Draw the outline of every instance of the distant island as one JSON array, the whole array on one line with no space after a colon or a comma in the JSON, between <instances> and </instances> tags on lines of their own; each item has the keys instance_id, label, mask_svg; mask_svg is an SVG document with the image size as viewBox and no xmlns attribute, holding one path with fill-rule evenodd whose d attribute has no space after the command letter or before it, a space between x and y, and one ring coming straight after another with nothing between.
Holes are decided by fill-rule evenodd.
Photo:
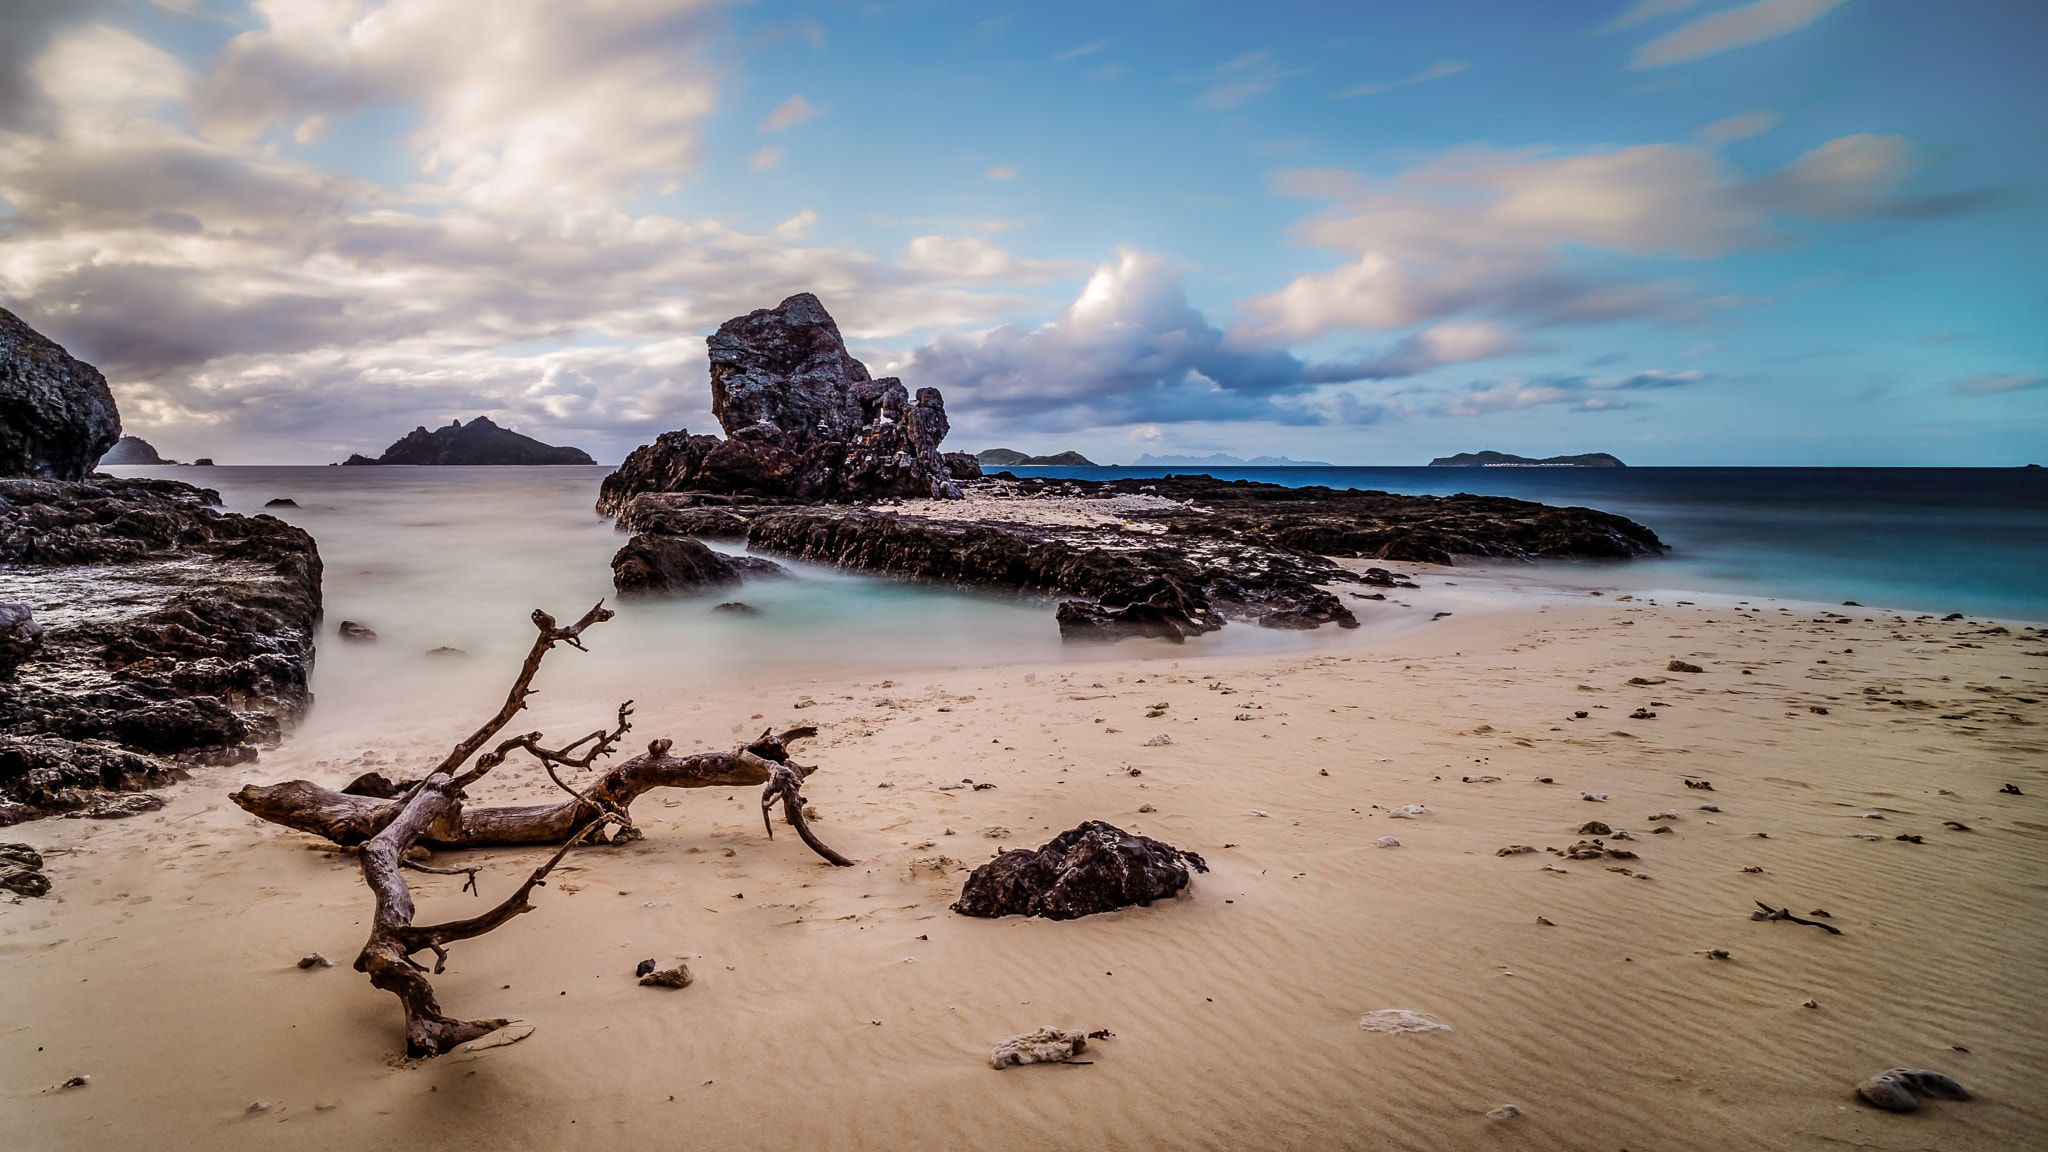
<instances>
[{"instance_id":1,"label":"distant island","mask_svg":"<svg viewBox=\"0 0 2048 1152\"><path fill-rule=\"evenodd\" d=\"M574 447L555 447L498 426L486 417L479 416L464 426L459 420L431 432L422 425L390 446L377 460L354 454L342 463L349 465L593 465L591 456Z\"/></svg>"},{"instance_id":2,"label":"distant island","mask_svg":"<svg viewBox=\"0 0 2048 1152\"><path fill-rule=\"evenodd\" d=\"M1286 457L1258 456L1248 460L1221 453L1212 454L1206 457L1183 455L1154 456L1148 453L1140 457L1132 466L1140 467L1335 467L1328 462L1294 460Z\"/></svg>"},{"instance_id":3,"label":"distant island","mask_svg":"<svg viewBox=\"0 0 2048 1152\"><path fill-rule=\"evenodd\" d=\"M147 441L135 436L122 436L100 461L101 464L125 465L157 465L175 463L161 457L153 446Z\"/></svg>"},{"instance_id":4,"label":"distant island","mask_svg":"<svg viewBox=\"0 0 2048 1152\"><path fill-rule=\"evenodd\" d=\"M1454 456L1434 459L1429 463L1431 467L1627 467L1618 457L1605 453L1592 453L1535 459L1491 451L1483 451L1476 453L1461 453Z\"/></svg>"},{"instance_id":5,"label":"distant island","mask_svg":"<svg viewBox=\"0 0 2048 1152\"><path fill-rule=\"evenodd\" d=\"M1004 467L1019 466L1080 466L1093 467L1097 465L1079 453L1072 450L1049 456L1033 456L1007 448L992 448L976 454L977 461L986 466Z\"/></svg>"}]
</instances>

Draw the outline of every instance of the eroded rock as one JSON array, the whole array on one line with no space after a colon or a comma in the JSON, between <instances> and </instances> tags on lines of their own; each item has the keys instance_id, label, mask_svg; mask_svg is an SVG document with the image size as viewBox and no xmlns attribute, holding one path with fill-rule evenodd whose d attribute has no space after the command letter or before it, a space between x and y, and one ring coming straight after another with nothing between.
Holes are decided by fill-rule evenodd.
<instances>
[{"instance_id":1,"label":"eroded rock","mask_svg":"<svg viewBox=\"0 0 2048 1152\"><path fill-rule=\"evenodd\" d=\"M1016 914L1063 920L1150 902L1179 894L1191 881L1191 871L1208 871L1201 856L1149 838L1127 833L1103 821L1089 821L1060 834L1039 849L1012 849L972 871L953 910L966 916L993 917Z\"/></svg>"},{"instance_id":2,"label":"eroded rock","mask_svg":"<svg viewBox=\"0 0 2048 1152\"><path fill-rule=\"evenodd\" d=\"M11 312L0 307L0 477L30 477L64 481L82 480L120 439L120 417L104 376L94 367L76 359Z\"/></svg>"},{"instance_id":3,"label":"eroded rock","mask_svg":"<svg viewBox=\"0 0 2048 1152\"><path fill-rule=\"evenodd\" d=\"M18 603L0 603L0 681L10 677L19 665L36 655L43 643L44 633L40 624L35 621L30 606Z\"/></svg>"},{"instance_id":4,"label":"eroded rock","mask_svg":"<svg viewBox=\"0 0 2048 1152\"><path fill-rule=\"evenodd\" d=\"M786 567L758 557L726 555L713 550L692 538L645 533L633 537L613 558L614 585L621 594L675 594L738 586L743 580L789 576Z\"/></svg>"}]
</instances>

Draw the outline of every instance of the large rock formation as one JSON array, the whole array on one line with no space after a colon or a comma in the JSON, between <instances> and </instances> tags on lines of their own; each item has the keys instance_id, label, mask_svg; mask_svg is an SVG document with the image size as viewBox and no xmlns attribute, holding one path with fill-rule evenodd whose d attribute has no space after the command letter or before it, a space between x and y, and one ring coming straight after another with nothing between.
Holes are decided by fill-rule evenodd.
<instances>
[{"instance_id":1,"label":"large rock formation","mask_svg":"<svg viewBox=\"0 0 2048 1152\"><path fill-rule=\"evenodd\" d=\"M122 436L112 449L103 456L100 463L108 465L163 465L171 462L163 459L148 441L134 436Z\"/></svg>"},{"instance_id":2,"label":"large rock formation","mask_svg":"<svg viewBox=\"0 0 2048 1152\"><path fill-rule=\"evenodd\" d=\"M1127 833L1104 822L1091 820L1060 834L1039 849L1009 849L972 872L952 910L968 916L995 917L1015 914L1065 920L1175 896L1191 882L1190 870L1209 871L1201 856L1150 838Z\"/></svg>"},{"instance_id":3,"label":"large rock formation","mask_svg":"<svg viewBox=\"0 0 2048 1152\"><path fill-rule=\"evenodd\" d=\"M486 417L479 416L464 426L459 420L432 432L422 426L392 444L375 460L356 454L343 462L350 465L590 465L595 462L579 448L551 446L496 425Z\"/></svg>"},{"instance_id":4,"label":"large rock formation","mask_svg":"<svg viewBox=\"0 0 2048 1152\"><path fill-rule=\"evenodd\" d=\"M89 474L120 436L120 418L105 378L97 369L78 360L5 309L0 309L0 476L78 480Z\"/></svg>"},{"instance_id":5,"label":"large rock formation","mask_svg":"<svg viewBox=\"0 0 2048 1152\"><path fill-rule=\"evenodd\" d=\"M27 480L0 481L0 566L5 566L8 595L30 604L43 636L9 681L0 682L0 825L58 812L114 815L136 810L137 798L111 806L93 790L145 788L172 779L182 765L253 760L258 745L274 743L309 703L308 682L321 600L321 561L310 535L268 515L248 517L217 510L218 494L174 481L102 478L79 483Z\"/></svg>"},{"instance_id":6,"label":"large rock formation","mask_svg":"<svg viewBox=\"0 0 2048 1152\"><path fill-rule=\"evenodd\" d=\"M747 495L803 503L913 496L951 498L960 494L937 448L950 429L938 389L920 389L913 398L898 378L871 379L864 365L848 353L836 324L814 295L800 292L776 306L727 321L708 341L713 408L727 439L673 431L638 449L603 483L597 509L615 516L639 493L691 491Z\"/></svg>"}]
</instances>

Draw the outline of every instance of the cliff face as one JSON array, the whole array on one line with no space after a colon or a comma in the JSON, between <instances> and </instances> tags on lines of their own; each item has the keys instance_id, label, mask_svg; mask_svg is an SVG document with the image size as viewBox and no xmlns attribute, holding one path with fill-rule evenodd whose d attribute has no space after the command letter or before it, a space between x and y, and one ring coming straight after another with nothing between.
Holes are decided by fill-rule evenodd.
<instances>
[{"instance_id":1,"label":"cliff face","mask_svg":"<svg viewBox=\"0 0 2048 1152\"><path fill-rule=\"evenodd\" d=\"M432 432L422 426L393 444L376 460L353 454L344 464L355 465L589 465L595 462L582 450L571 447L555 447L503 428L481 415L464 426L459 420Z\"/></svg>"},{"instance_id":2,"label":"cliff face","mask_svg":"<svg viewBox=\"0 0 2048 1152\"><path fill-rule=\"evenodd\" d=\"M120 437L120 417L104 376L95 367L78 360L5 309L0 309L0 476L76 481L88 474Z\"/></svg>"}]
</instances>

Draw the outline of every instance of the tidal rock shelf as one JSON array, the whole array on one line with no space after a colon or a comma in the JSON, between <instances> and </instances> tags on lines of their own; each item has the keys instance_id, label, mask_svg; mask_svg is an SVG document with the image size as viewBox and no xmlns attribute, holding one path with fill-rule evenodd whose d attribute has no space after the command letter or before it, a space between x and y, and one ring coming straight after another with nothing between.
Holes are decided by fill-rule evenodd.
<instances>
[{"instance_id":1,"label":"tidal rock shelf","mask_svg":"<svg viewBox=\"0 0 2048 1152\"><path fill-rule=\"evenodd\" d=\"M250 761L304 713L321 605L321 560L308 533L267 515L248 517L219 510L217 493L174 481L97 476L82 481L0 480L0 579L6 601L24 603L42 632L39 644L0 685L0 826L54 814L123 815L151 806L149 798L106 796L164 784L192 765Z\"/></svg>"},{"instance_id":2,"label":"tidal rock shelf","mask_svg":"<svg viewBox=\"0 0 2048 1152\"><path fill-rule=\"evenodd\" d=\"M911 500L864 506L782 504L766 498L690 492L640 494L627 502L618 522L622 531L745 541L754 550L854 568L956 583L1014 587L1090 597L1061 604L1060 629L1070 639L1113 639L1136 635L1180 640L1242 620L1273 628L1356 627L1356 618L1326 586L1370 580L1331 560L1332 556L1452 564L1455 556L1529 560L1558 557L1622 559L1656 554L1665 548L1650 529L1622 517L1586 508L1560 508L1501 497L1436 497L1219 480L1199 475L1093 481L998 475L965 483L959 500Z\"/></svg>"}]
</instances>

